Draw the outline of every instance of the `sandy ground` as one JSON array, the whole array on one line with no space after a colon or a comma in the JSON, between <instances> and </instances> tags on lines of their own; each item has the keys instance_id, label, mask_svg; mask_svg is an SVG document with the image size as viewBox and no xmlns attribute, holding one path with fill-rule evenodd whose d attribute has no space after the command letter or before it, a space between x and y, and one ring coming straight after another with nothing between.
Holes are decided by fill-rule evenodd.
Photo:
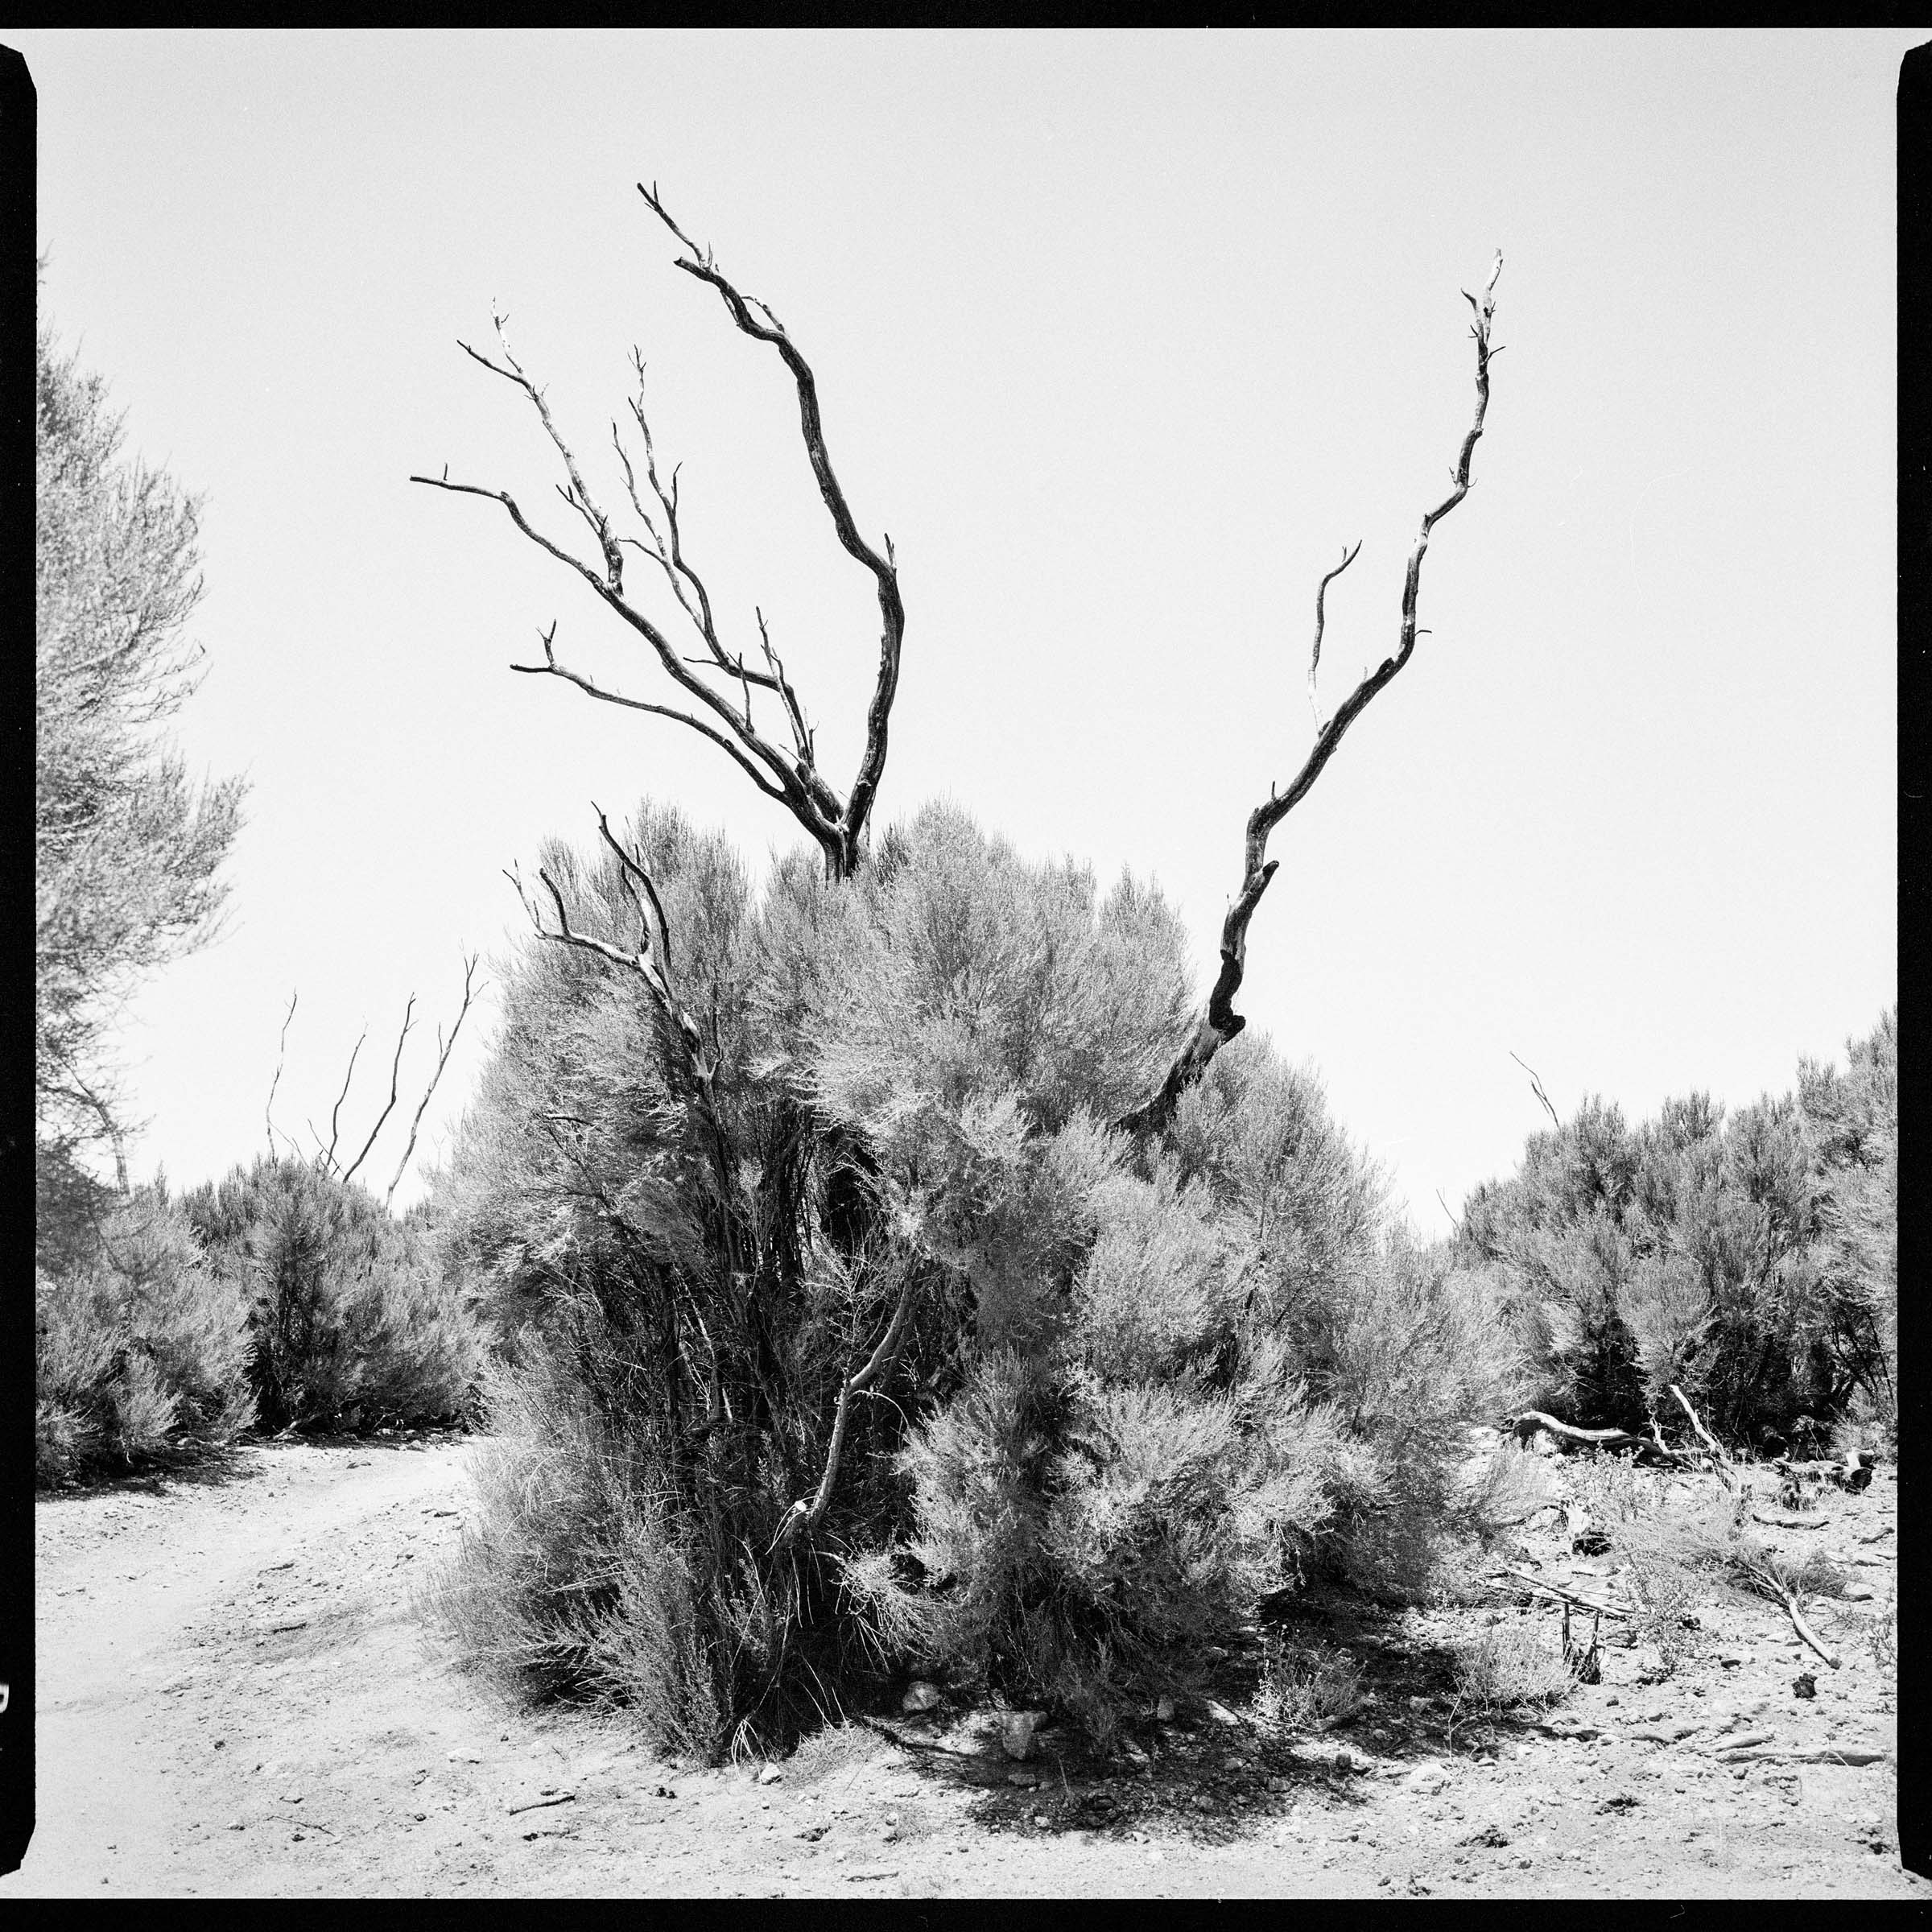
<instances>
[{"instance_id":1,"label":"sandy ground","mask_svg":"<svg viewBox=\"0 0 1932 1932\"><path fill-rule=\"evenodd\" d=\"M1753 1732L1791 1748L1892 1749L1891 1681L1849 1644L1839 1674L1807 1657L1771 1608L1728 1598L1701 1654L1667 1683L1641 1682L1641 1653L1606 1648L1603 1684L1580 1690L1548 1722L1443 1736L1448 1648L1497 1612L1450 1607L1328 1632L1363 1648L1377 1693L1359 1717L1319 1736L1269 1743L1204 1713L1161 1728L1150 1764L1129 1775L1079 1761L1049 1735L1030 1765L1007 1761L983 1712L898 1724L921 1749L857 1731L803 1751L762 1783L751 1769L713 1770L656 1762L614 1724L515 1710L485 1685L450 1669L417 1612L417 1582L453 1543L469 1502L463 1442L257 1447L204 1476L44 1499L39 1507L39 1824L23 1870L0 1879L0 1896L872 1895L1932 1897L1932 1887L1897 1866L1893 1765L1732 1765L1720 1751ZM1882 1596L1891 1586L1896 1493L1888 1472L1864 1498L1832 1500L1819 1523L1785 1538L1824 1541ZM1554 1545L1534 1558L1543 1575L1589 1584ZM1792 1679L1815 1668L1817 1698L1794 1698Z\"/></svg>"}]
</instances>

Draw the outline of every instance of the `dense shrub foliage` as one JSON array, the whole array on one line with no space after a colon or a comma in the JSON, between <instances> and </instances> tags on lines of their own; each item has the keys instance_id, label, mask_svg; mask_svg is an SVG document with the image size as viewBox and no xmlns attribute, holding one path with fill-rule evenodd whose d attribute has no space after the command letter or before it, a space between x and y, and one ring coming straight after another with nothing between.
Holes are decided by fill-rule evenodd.
<instances>
[{"instance_id":1,"label":"dense shrub foliage","mask_svg":"<svg viewBox=\"0 0 1932 1932\"><path fill-rule=\"evenodd\" d=\"M426 1230L393 1219L370 1196L304 1163L263 1161L171 1201L159 1187L122 1199L61 1158L43 1159L36 1255L37 1479L43 1482L182 1459L258 1424L269 1429L324 1425L352 1429L452 1419L468 1412L484 1372L484 1330L472 1306L444 1282Z\"/></svg>"},{"instance_id":2,"label":"dense shrub foliage","mask_svg":"<svg viewBox=\"0 0 1932 1932\"><path fill-rule=\"evenodd\" d=\"M36 1478L46 1483L102 1468L124 1468L227 1440L253 1419L247 1301L237 1285L209 1265L188 1219L156 1191L146 1190L104 1211L97 1238L85 1248L71 1236L54 1269L36 1268Z\"/></svg>"},{"instance_id":3,"label":"dense shrub foliage","mask_svg":"<svg viewBox=\"0 0 1932 1932\"><path fill-rule=\"evenodd\" d=\"M629 833L664 901L672 989L703 1036L696 1063L636 975L583 951L532 939L508 969L503 1031L438 1189L448 1269L477 1282L508 1356L493 1412L507 1432L444 1603L474 1654L511 1668L528 1686L626 1700L667 1740L711 1750L774 1739L902 1669L940 1670L1074 1715L1104 1740L1135 1702L1190 1682L1206 1645L1322 1566L1393 1590L1418 1576L1455 1506L1449 1476L1468 1418L1513 1397L1517 1352L1489 1279L1391 1238L1377 1179L1328 1122L1315 1086L1250 1036L1217 1057L1162 1146L1138 1150L1106 1126L1156 1084L1192 1012L1182 931L1158 894L1127 878L1104 895L1084 868L1028 863L948 807L890 832L854 879L829 883L815 854L781 861L759 894L724 844L647 805ZM574 930L637 947L643 915L615 862L545 851Z\"/></svg>"},{"instance_id":4,"label":"dense shrub foliage","mask_svg":"<svg viewBox=\"0 0 1932 1932\"><path fill-rule=\"evenodd\" d=\"M1465 1208L1458 1253L1505 1293L1539 1371L1542 1403L1567 1420L1642 1429L1652 1412L1677 1414L1667 1389L1679 1385L1722 1436L1754 1443L1790 1430L1800 1414L1835 1419L1856 1402L1892 1414L1896 1368L1897 1121L1896 1015L1889 1012L1868 1038L1852 1043L1845 1071L1802 1061L1796 1092L1746 1107L1728 1118L1702 1093L1666 1103L1657 1117L1631 1129L1616 1108L1589 1100L1563 1128L1532 1137L1516 1176L1477 1190Z\"/></svg>"},{"instance_id":5,"label":"dense shrub foliage","mask_svg":"<svg viewBox=\"0 0 1932 1932\"><path fill-rule=\"evenodd\" d=\"M394 1219L368 1193L308 1163L265 1158L184 1195L181 1209L204 1245L211 1265L246 1297L249 1309L250 1383L263 1426L275 1428L324 1424L352 1427L452 1419L466 1410L483 1368L483 1333L473 1311L441 1278L432 1246L420 1230Z\"/></svg>"}]
</instances>

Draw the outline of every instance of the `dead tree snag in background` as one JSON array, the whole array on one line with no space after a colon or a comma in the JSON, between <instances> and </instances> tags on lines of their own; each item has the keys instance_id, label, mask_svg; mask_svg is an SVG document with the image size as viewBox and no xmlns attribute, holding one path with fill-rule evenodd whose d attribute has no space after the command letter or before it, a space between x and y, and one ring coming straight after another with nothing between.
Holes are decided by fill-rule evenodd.
<instances>
[{"instance_id":1,"label":"dead tree snag in background","mask_svg":"<svg viewBox=\"0 0 1932 1932\"><path fill-rule=\"evenodd\" d=\"M317 1148L312 1163L322 1173L347 1184L365 1162L398 1102L401 1061L408 1034L414 1027L414 991L409 994L392 1059L391 1084L388 1099L356 1158L344 1169L335 1156L340 1134L340 1114L353 1083L353 1069L368 1030L365 1025L350 1055L343 1084L331 1114L331 1139L325 1146L312 1124L309 1130ZM447 1039L437 1026L438 1059L412 1118L407 1143L382 1199L387 1210L415 1151L421 1122L437 1088L460 1030L477 993L485 989L474 978L479 957L472 954L464 958L464 983L460 1005ZM273 1124L272 1108L285 1066L287 1035L299 998L299 990L292 994L280 1030L277 1063L264 1110L269 1161L277 1161L276 1136L279 1133L294 1159L305 1159L297 1143Z\"/></svg>"},{"instance_id":2,"label":"dead tree snag in background","mask_svg":"<svg viewBox=\"0 0 1932 1932\"><path fill-rule=\"evenodd\" d=\"M843 878L856 870L886 757L890 713L897 688L905 620L890 537L880 553L861 535L826 450L815 374L769 305L741 292L672 219L654 190L638 184L643 200L686 250L675 266L716 289L738 329L776 349L796 386L805 452L841 546L874 577L882 626L877 675L868 712L865 746L850 788L843 800L817 767L814 733L759 610L758 661L722 642L708 588L684 552L676 469L661 479L643 402L644 359L633 349L638 387L627 405L642 443L642 473L650 503L639 490L638 469L614 421L610 430L630 507L645 536L620 534L587 487L576 457L553 419L544 393L510 353L502 316L493 316L501 361L461 343L466 354L524 392L561 458L568 481L558 493L584 522L599 552L594 566L539 532L510 493L423 475L410 479L428 486L500 501L523 536L576 572L603 601L649 644L662 669L698 708L697 712L609 691L557 658L555 622L542 634L543 663L512 666L522 673L559 677L601 701L676 720L720 746L763 795L785 807L822 849L829 875ZM687 658L625 592L624 551L628 547L656 566L702 646L703 655ZM791 742L787 748L766 737L753 718L753 694L762 691L778 702Z\"/></svg>"},{"instance_id":3,"label":"dead tree snag in background","mask_svg":"<svg viewBox=\"0 0 1932 1932\"><path fill-rule=\"evenodd\" d=\"M1219 974L1203 1011L1156 1092L1116 1124L1135 1136L1162 1132L1171 1121L1183 1093L1200 1079L1218 1050L1239 1034L1247 1023L1232 1003L1243 981L1249 924L1280 862L1265 857L1269 835L1311 790L1352 723L1407 663L1415 648L1420 572L1434 526L1462 501L1472 485L1471 466L1488 402L1491 336L1495 287L1503 262L1500 250L1480 298L1464 293L1474 312L1477 399L1473 422L1463 443L1451 494L1424 517L1406 572L1397 651L1361 680L1326 725L1319 725L1315 744L1290 786L1255 807L1246 823L1242 885L1224 919ZM1316 626L1310 671L1311 700L1315 699L1327 587L1359 555L1359 544L1321 580L1316 601Z\"/></svg>"}]
</instances>

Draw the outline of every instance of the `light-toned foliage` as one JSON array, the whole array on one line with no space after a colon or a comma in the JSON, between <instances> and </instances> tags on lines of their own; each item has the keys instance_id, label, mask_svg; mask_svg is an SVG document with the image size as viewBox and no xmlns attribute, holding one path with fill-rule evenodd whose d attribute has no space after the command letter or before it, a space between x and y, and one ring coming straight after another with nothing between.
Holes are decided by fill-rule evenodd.
<instances>
[{"instance_id":1,"label":"light-toned foliage","mask_svg":"<svg viewBox=\"0 0 1932 1932\"><path fill-rule=\"evenodd\" d=\"M101 1470L126 1469L229 1439L254 1418L247 1373L250 1349L246 1298L206 1261L189 1220L155 1191L144 1190L105 1213L96 1249L56 1272L36 1272L36 1477L43 1483Z\"/></svg>"},{"instance_id":2,"label":"light-toned foliage","mask_svg":"<svg viewBox=\"0 0 1932 1932\"><path fill-rule=\"evenodd\" d=\"M1458 1241L1461 1259L1495 1282L1538 1369L1539 1406L1582 1423L1647 1430L1652 1416L1677 1422L1673 1385L1683 1390L1721 1438L1741 1447L1780 1441L1803 1414L1828 1421L1856 1412L1883 1422L1893 1413L1897 1341L1897 1058L1895 1015L1888 1012L1868 1038L1852 1043L1845 1071L1801 1062L1797 1091L1725 1114L1701 1093L1667 1103L1656 1118L1632 1129L1616 1107L1587 1100L1569 1124L1532 1137L1516 1176L1478 1190L1467 1204Z\"/></svg>"},{"instance_id":3,"label":"light-toned foliage","mask_svg":"<svg viewBox=\"0 0 1932 1932\"><path fill-rule=\"evenodd\" d=\"M1517 1393L1519 1353L1488 1279L1410 1244L1389 1225L1378 1179L1327 1121L1318 1088L1252 1036L1217 1055L1162 1146L1108 1130L1161 1077L1191 1011L1182 932L1157 893L1129 879L1104 895L1080 867L1028 863L952 806L931 807L889 832L854 878L831 881L808 852L780 861L756 894L724 847L659 807L639 811L628 839L663 897L676 997L700 1020L711 1097L694 1096L654 1005L634 979L572 947L532 943L508 964L506 1026L436 1194L448 1268L473 1277L516 1366L497 1411L522 1445L490 1477L491 1507L523 1527L468 1546L456 1624L478 1656L538 1658L550 1684L633 1701L663 1735L749 1749L914 1666L1055 1708L1105 1744L1137 1703L1196 1681L1208 1648L1315 1566L1399 1591L1425 1572L1453 1500L1468 1423ZM552 846L544 856L574 928L634 947L643 935L613 856L586 862ZM671 1673L658 1689L606 1669L591 1633L629 1621ZM623 1601L609 1525L682 1554ZM902 1288L911 1295L902 1343L876 1383L840 1400ZM846 1418L826 1513L799 1542L786 1526L822 1483L838 1414Z\"/></svg>"},{"instance_id":4,"label":"light-toned foliage","mask_svg":"<svg viewBox=\"0 0 1932 1932\"><path fill-rule=\"evenodd\" d=\"M126 994L159 965L207 937L225 894L217 874L239 827L243 781L193 785L184 762L156 734L199 683L198 654L182 632L200 598L197 506L161 472L122 456L123 422L109 410L105 385L42 328L36 350L35 1101L37 1136L62 1147L114 1138L123 1129L109 1057L111 1022Z\"/></svg>"}]
</instances>

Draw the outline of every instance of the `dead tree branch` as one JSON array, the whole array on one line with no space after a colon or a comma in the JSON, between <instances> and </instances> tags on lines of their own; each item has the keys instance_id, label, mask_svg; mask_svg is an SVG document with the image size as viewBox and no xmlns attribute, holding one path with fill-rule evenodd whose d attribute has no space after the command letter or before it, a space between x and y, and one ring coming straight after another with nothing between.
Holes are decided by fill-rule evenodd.
<instances>
[{"instance_id":1,"label":"dead tree branch","mask_svg":"<svg viewBox=\"0 0 1932 1932\"><path fill-rule=\"evenodd\" d=\"M474 985L474 974L478 961L477 955L469 955L464 959L464 981L461 1005L446 1042L439 1024L437 1030L439 1055L436 1066L413 1117L406 1146L383 1198L386 1210L414 1153L422 1120L439 1084L460 1028L477 993L485 989Z\"/></svg>"},{"instance_id":2,"label":"dead tree branch","mask_svg":"<svg viewBox=\"0 0 1932 1932\"><path fill-rule=\"evenodd\" d=\"M1223 920L1219 975L1203 1011L1155 1094L1115 1124L1135 1136L1165 1131L1184 1092L1199 1080L1218 1050L1238 1035L1247 1022L1232 1004L1244 978L1248 927L1279 862L1266 857L1269 836L1310 791L1355 720L1407 664L1415 648L1421 569L1433 530L1466 496L1472 485L1472 463L1488 408L1494 291L1503 261L1500 251L1480 298L1464 293L1474 312L1476 402L1472 424L1463 439L1450 495L1422 517L1420 533L1409 561L1402 605L1398 649L1360 681L1318 735L1299 771L1285 791L1274 792L1250 813L1246 826L1242 885ZM1353 557L1352 551L1323 583L1323 588Z\"/></svg>"},{"instance_id":3,"label":"dead tree branch","mask_svg":"<svg viewBox=\"0 0 1932 1932\"><path fill-rule=\"evenodd\" d=\"M544 662L511 667L525 674L556 676L599 701L671 718L723 748L765 796L784 805L820 848L833 876L848 876L860 862L867 824L886 759L890 716L897 687L906 617L889 536L882 555L862 536L827 452L815 374L767 303L743 294L674 221L654 190L638 184L646 203L687 251L675 266L716 289L741 332L775 348L796 388L805 452L840 545L873 576L882 624L879 667L867 716L865 746L850 790L843 801L817 769L814 733L759 611L761 666L723 642L709 589L687 555L680 519L678 471L661 477L643 399L644 360L633 350L638 388L627 407L642 443L643 482L614 423L611 432L629 502L645 537L621 535L594 497L541 389L509 350L503 316L493 317L500 346L497 357L459 344L476 362L519 390L535 409L568 478L558 493L588 528L600 558L594 566L539 530L510 493L441 477L412 476L414 483L500 502L519 534L574 572L650 649L660 668L693 703L693 710L632 698L557 660L555 624L543 637ZM685 657L658 623L626 596L622 563L626 544L652 560L703 646L701 657ZM786 749L764 737L753 717L753 694L759 689L774 694L782 708L791 745Z\"/></svg>"},{"instance_id":4,"label":"dead tree branch","mask_svg":"<svg viewBox=\"0 0 1932 1932\"><path fill-rule=\"evenodd\" d=\"M1579 1451L1629 1451L1646 1460L1682 1459L1689 1452L1672 1450L1660 1443L1619 1428L1587 1429L1566 1423L1542 1411L1525 1410L1509 1425L1518 1442L1525 1444L1539 1431L1548 1435L1566 1453Z\"/></svg>"},{"instance_id":5,"label":"dead tree branch","mask_svg":"<svg viewBox=\"0 0 1932 1932\"><path fill-rule=\"evenodd\" d=\"M1535 1070L1511 1051L1509 1055L1529 1075L1534 1095L1550 1118L1554 1127L1560 1133L1562 1123Z\"/></svg>"},{"instance_id":6,"label":"dead tree branch","mask_svg":"<svg viewBox=\"0 0 1932 1932\"><path fill-rule=\"evenodd\" d=\"M338 1096L331 1115L331 1136L323 1158L326 1170L332 1174L338 1171L336 1159L336 1150L339 1133L339 1113L352 1082L354 1066L361 1045L366 1041L367 1028L366 1023L350 1055L342 1088Z\"/></svg>"},{"instance_id":7,"label":"dead tree branch","mask_svg":"<svg viewBox=\"0 0 1932 1932\"><path fill-rule=\"evenodd\" d=\"M278 1061L265 1106L265 1117L269 1156L272 1163L276 1158L272 1113L272 1106L285 1064L286 1036L299 998L298 989L291 992L291 998L282 1026L278 1047Z\"/></svg>"},{"instance_id":8,"label":"dead tree branch","mask_svg":"<svg viewBox=\"0 0 1932 1932\"><path fill-rule=\"evenodd\" d=\"M902 1258L904 1277L892 1316L865 1364L841 1383L820 1482L810 1503L795 1500L781 1522L768 1554L782 1550L801 1536L809 1536L824 1518L834 1492L852 1398L865 1392L896 1356L912 1302L919 1274L909 1259Z\"/></svg>"},{"instance_id":9,"label":"dead tree branch","mask_svg":"<svg viewBox=\"0 0 1932 1932\"><path fill-rule=\"evenodd\" d=\"M612 833L606 815L593 804L605 843L617 857L627 889L633 890L634 902L639 903L642 945L630 951L610 940L575 931L571 926L561 890L546 869L539 869L539 879L548 893L556 914L556 931L547 929L515 873L507 873L540 936L597 954L635 974L642 980L673 1036L679 1043L690 1084L702 1095L708 1113L716 1113L710 1106L714 1070L696 1019L679 1001L667 978L668 947L655 943L658 958L654 960L652 921L642 914L641 902L635 902L635 886L641 884L655 914L659 934L667 934L667 925L658 895L647 870Z\"/></svg>"},{"instance_id":10,"label":"dead tree branch","mask_svg":"<svg viewBox=\"0 0 1932 1932\"><path fill-rule=\"evenodd\" d=\"M1712 1454L1721 1460L1728 1460L1727 1453L1706 1426L1699 1414L1677 1384L1668 1385L1668 1391L1684 1410L1697 1434Z\"/></svg>"},{"instance_id":11,"label":"dead tree branch","mask_svg":"<svg viewBox=\"0 0 1932 1932\"><path fill-rule=\"evenodd\" d=\"M400 1062L407 1038L413 1026L414 992L408 997L392 1062L392 1078L389 1098L358 1155L341 1176L345 1183L351 1180L372 1149L377 1137L394 1108L398 1097Z\"/></svg>"},{"instance_id":12,"label":"dead tree branch","mask_svg":"<svg viewBox=\"0 0 1932 1932\"><path fill-rule=\"evenodd\" d=\"M1352 549L1345 548L1340 563L1320 579L1315 603L1315 624L1309 675L1309 694L1311 707L1318 733L1322 727L1317 696L1317 676L1325 624L1324 608L1326 591L1330 583L1344 573L1360 553L1361 543L1359 539Z\"/></svg>"}]
</instances>

